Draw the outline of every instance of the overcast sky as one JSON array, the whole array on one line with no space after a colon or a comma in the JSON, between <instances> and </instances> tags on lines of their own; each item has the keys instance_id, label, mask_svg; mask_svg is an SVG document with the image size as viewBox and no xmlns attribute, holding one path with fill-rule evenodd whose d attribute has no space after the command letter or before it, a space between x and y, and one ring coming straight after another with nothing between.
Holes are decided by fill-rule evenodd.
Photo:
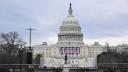
<instances>
[{"instance_id":1,"label":"overcast sky","mask_svg":"<svg viewBox=\"0 0 128 72\"><path fill-rule=\"evenodd\" d=\"M109 42L112 45L122 44L124 43L128 44L128 0L0 0L0 32L3 32L16 31L20 33L22 38L26 41L28 42L28 31L26 30L27 28L32 27L36 29L37 30L34 30L32 34L32 38L33 44L40 44L45 41L47 41L49 45L50 44L55 44L57 41L57 33L59 32L59 28L62 23L62 22L67 15L68 13L69 4L71 1L73 10L73 15L77 18L82 28L82 31L84 35L84 40L85 44L91 44L96 41L100 42L101 44L105 44L105 42Z\"/></svg>"}]
</instances>

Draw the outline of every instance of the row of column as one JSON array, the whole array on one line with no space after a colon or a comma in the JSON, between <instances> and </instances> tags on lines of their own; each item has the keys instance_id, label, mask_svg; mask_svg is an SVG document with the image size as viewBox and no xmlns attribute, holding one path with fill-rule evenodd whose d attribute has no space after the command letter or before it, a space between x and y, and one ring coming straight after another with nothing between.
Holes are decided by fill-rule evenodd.
<instances>
[{"instance_id":1,"label":"row of column","mask_svg":"<svg viewBox=\"0 0 128 72\"><path fill-rule=\"evenodd\" d=\"M83 36L81 35L59 35L58 40L61 41L70 41L68 40L73 41L83 41Z\"/></svg>"},{"instance_id":2,"label":"row of column","mask_svg":"<svg viewBox=\"0 0 128 72\"><path fill-rule=\"evenodd\" d=\"M68 28L70 27L62 27L60 31L62 32L63 31L67 31L67 32L71 31L78 32L76 31L81 32L81 29L80 28L72 27Z\"/></svg>"}]
</instances>

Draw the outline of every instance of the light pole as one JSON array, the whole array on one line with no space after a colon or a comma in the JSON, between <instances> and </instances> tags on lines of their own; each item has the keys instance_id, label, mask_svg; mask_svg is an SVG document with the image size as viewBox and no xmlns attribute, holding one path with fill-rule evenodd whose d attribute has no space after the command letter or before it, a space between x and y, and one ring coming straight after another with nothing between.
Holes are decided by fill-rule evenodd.
<instances>
[{"instance_id":1,"label":"light pole","mask_svg":"<svg viewBox=\"0 0 128 72\"><path fill-rule=\"evenodd\" d=\"M32 55L32 51L31 44L31 40L32 30L36 30L30 27L30 28L26 30L29 30L29 48L27 54L27 64L32 64L32 58L33 60ZM32 71L30 70L32 69L28 70L30 72ZM31 67L31 65L29 66Z\"/></svg>"},{"instance_id":2,"label":"light pole","mask_svg":"<svg viewBox=\"0 0 128 72\"><path fill-rule=\"evenodd\" d=\"M27 64L32 64L32 51L31 44L31 40L32 30L36 30L30 27L30 28L26 30L29 30L29 48L27 54Z\"/></svg>"}]
</instances>

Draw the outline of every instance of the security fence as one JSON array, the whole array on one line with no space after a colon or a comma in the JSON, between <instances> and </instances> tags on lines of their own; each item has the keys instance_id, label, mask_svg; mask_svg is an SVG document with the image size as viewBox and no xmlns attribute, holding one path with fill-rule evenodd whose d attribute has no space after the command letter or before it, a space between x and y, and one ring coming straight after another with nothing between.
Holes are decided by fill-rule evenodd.
<instances>
[{"instance_id":1,"label":"security fence","mask_svg":"<svg viewBox=\"0 0 128 72\"><path fill-rule=\"evenodd\" d=\"M96 67L85 67L87 68L81 67L69 67L71 68L67 67L47 67L42 65L36 64L0 64L0 72L128 72L128 65L127 67L128 64L109 64L109 67L107 66L108 64L98 64L98 66ZM125 65L121 67L120 65Z\"/></svg>"}]
</instances>

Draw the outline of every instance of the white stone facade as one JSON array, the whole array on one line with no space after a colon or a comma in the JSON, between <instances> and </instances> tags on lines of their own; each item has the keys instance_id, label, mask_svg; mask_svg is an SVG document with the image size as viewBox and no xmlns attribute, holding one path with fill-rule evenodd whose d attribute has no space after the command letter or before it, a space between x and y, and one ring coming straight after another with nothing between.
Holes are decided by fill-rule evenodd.
<instances>
[{"instance_id":1,"label":"white stone facade","mask_svg":"<svg viewBox=\"0 0 128 72\"><path fill-rule=\"evenodd\" d=\"M33 58L34 56L34 59L37 54L41 54L42 58L41 56L41 65L43 65L49 67L65 67L63 66L70 67L95 67L96 65L96 56L104 51L105 51L105 46L100 45L98 42L95 42L94 45L89 46L84 44L83 39L83 33L81 32L81 28L79 23L77 19L73 16L73 12L71 7L71 3L70 6L68 13L69 13L67 17L66 17L62 23L62 25L60 27L60 32L58 34L58 39L57 44L53 45L47 45L47 43L45 42L42 43L44 44L33 46ZM67 55L68 61L67 59L67 63L66 65L64 64L65 60L64 61L65 55Z\"/></svg>"}]
</instances>

